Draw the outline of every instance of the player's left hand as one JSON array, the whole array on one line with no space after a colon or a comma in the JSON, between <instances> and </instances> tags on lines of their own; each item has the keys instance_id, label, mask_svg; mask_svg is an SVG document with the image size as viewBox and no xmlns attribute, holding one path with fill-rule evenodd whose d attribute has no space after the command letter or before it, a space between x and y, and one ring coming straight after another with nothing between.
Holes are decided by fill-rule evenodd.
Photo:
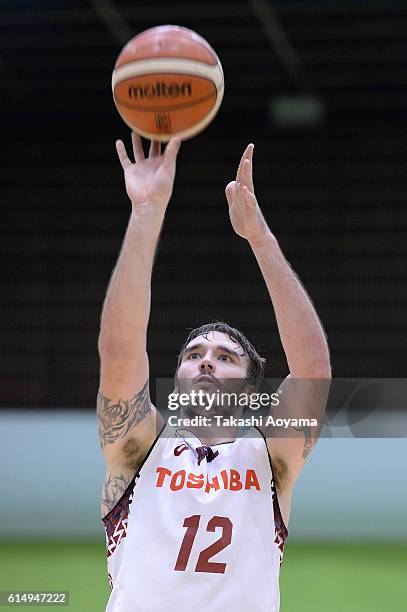
<instances>
[{"instance_id":1,"label":"player's left hand","mask_svg":"<svg viewBox=\"0 0 407 612\"><path fill-rule=\"evenodd\" d=\"M243 154L239 164L235 181L230 182L227 186L225 192L229 207L229 212L232 225L236 233L243 238L247 239L251 244L263 238L268 229L254 193L254 188L252 174L252 164L254 145L249 144Z\"/></svg>"}]
</instances>

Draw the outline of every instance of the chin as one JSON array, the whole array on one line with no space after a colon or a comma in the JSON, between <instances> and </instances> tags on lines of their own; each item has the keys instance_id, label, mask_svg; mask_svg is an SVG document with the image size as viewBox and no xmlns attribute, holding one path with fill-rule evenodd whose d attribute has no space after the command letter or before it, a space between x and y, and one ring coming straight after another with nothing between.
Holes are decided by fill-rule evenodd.
<instances>
[{"instance_id":1,"label":"chin","mask_svg":"<svg viewBox=\"0 0 407 612\"><path fill-rule=\"evenodd\" d=\"M200 416L209 416L209 412L210 411L206 410L204 406L196 405L188 405L190 406L183 407L182 414L183 418L187 417Z\"/></svg>"},{"instance_id":2,"label":"chin","mask_svg":"<svg viewBox=\"0 0 407 612\"><path fill-rule=\"evenodd\" d=\"M217 392L215 391L219 388L218 387L215 383L207 381L204 381L193 384L190 389L193 389L197 391L199 390L206 391L212 393Z\"/></svg>"}]
</instances>

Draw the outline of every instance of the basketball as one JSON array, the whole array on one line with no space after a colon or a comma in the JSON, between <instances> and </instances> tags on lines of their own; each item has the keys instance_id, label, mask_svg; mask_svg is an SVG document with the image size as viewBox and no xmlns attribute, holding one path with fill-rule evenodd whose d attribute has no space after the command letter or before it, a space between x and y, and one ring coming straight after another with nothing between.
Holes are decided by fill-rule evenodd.
<instances>
[{"instance_id":1,"label":"basketball","mask_svg":"<svg viewBox=\"0 0 407 612\"><path fill-rule=\"evenodd\" d=\"M145 30L130 40L121 51L116 61L112 76L112 88L114 101L120 115L127 125L138 134L151 140L169 141L174 135L184 140L194 136L206 128L216 115L222 101L224 89L224 82L222 66L216 53L206 40L192 30L180 26L164 25Z\"/></svg>"}]
</instances>

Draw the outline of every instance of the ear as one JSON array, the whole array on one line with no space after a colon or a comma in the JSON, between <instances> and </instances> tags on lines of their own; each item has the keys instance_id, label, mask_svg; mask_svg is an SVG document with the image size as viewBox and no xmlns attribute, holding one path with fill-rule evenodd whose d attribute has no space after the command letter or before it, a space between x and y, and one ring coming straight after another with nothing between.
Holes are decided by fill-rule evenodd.
<instances>
[{"instance_id":1,"label":"ear","mask_svg":"<svg viewBox=\"0 0 407 612\"><path fill-rule=\"evenodd\" d=\"M249 382L245 382L244 386L241 392L242 393L244 393L250 396L251 395L254 393L257 393L256 385L253 385L255 384Z\"/></svg>"},{"instance_id":2,"label":"ear","mask_svg":"<svg viewBox=\"0 0 407 612\"><path fill-rule=\"evenodd\" d=\"M243 409L243 412L246 412L251 404L251 395L257 393L256 387L254 384L247 382L246 381L241 391L241 395L246 395L247 399L247 402Z\"/></svg>"},{"instance_id":3,"label":"ear","mask_svg":"<svg viewBox=\"0 0 407 612\"><path fill-rule=\"evenodd\" d=\"M254 380L251 378L246 378L240 391L241 396L242 395L247 395L249 398L253 393L257 392L256 390L256 386L251 382L250 381Z\"/></svg>"}]
</instances>

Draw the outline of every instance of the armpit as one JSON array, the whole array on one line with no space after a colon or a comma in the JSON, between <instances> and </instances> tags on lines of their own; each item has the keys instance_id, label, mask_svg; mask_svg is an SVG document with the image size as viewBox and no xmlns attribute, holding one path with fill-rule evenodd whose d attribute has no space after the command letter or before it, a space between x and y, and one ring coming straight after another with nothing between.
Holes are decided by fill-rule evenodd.
<instances>
[{"instance_id":1,"label":"armpit","mask_svg":"<svg viewBox=\"0 0 407 612\"><path fill-rule=\"evenodd\" d=\"M281 492L285 485L288 481L289 472L287 462L277 456L272 458L272 466L273 476L277 492Z\"/></svg>"},{"instance_id":2,"label":"armpit","mask_svg":"<svg viewBox=\"0 0 407 612\"><path fill-rule=\"evenodd\" d=\"M146 452L142 443L138 439L134 438L129 438L124 444L122 450L122 457L123 463L130 472L135 473L144 459Z\"/></svg>"}]
</instances>

